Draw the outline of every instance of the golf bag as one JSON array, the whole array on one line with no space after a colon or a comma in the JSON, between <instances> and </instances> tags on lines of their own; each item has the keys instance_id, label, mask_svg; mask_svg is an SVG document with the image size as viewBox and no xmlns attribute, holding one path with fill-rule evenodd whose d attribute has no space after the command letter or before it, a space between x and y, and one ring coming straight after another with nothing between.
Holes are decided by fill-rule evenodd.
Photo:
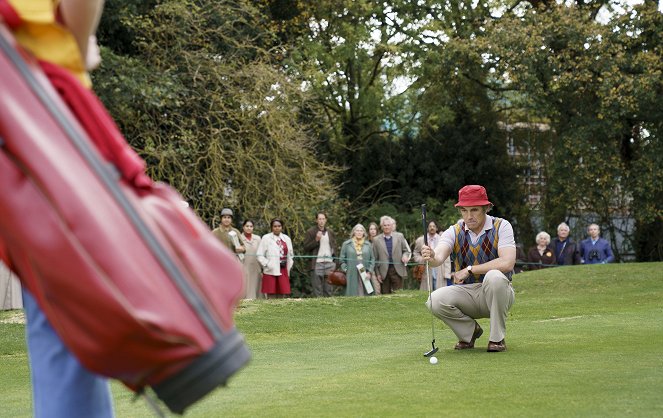
<instances>
[{"instance_id":1,"label":"golf bag","mask_svg":"<svg viewBox=\"0 0 663 418\"><path fill-rule=\"evenodd\" d=\"M136 392L150 386L172 411L179 413L218 386L223 384L251 358L243 339L234 327L233 312L243 290L242 269L235 256L226 250L172 188L151 181L144 173L144 163L130 148L99 100L65 70L36 60L17 45L10 31L0 22L0 240L0 254L34 296L58 335L86 368L98 374L119 380Z\"/></svg>"}]
</instances>

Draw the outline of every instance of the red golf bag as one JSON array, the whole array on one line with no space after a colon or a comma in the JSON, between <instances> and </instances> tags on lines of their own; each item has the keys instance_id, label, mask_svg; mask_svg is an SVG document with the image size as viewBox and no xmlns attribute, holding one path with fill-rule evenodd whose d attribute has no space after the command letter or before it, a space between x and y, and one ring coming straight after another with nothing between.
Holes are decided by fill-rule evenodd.
<instances>
[{"instance_id":1,"label":"red golf bag","mask_svg":"<svg viewBox=\"0 0 663 418\"><path fill-rule=\"evenodd\" d=\"M97 98L62 69L36 61L15 44L12 34L0 23L0 231L0 253L30 291L65 344L90 371L119 380L136 392L150 386L172 411L179 413L225 381L249 360L250 355L241 335L235 330L232 313L242 291L242 269L235 256L225 249L198 217L182 204L182 198L170 187L153 182L143 173L144 162L132 151Z\"/></svg>"}]
</instances>

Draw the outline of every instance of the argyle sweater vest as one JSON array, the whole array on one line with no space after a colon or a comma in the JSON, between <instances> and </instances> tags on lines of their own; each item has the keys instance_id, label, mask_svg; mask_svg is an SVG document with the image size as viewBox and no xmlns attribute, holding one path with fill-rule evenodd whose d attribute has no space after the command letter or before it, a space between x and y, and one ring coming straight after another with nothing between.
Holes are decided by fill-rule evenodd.
<instances>
[{"instance_id":1,"label":"argyle sweater vest","mask_svg":"<svg viewBox=\"0 0 663 418\"><path fill-rule=\"evenodd\" d=\"M456 238L451 257L453 271L459 271L465 268L469 265L476 265L488 262L498 257L499 227L503 219L499 218L493 218L493 228L485 231L482 237L479 238L476 244L472 244L469 233L464 227L464 222L454 225L454 229ZM462 284L482 283L485 276L472 273ZM512 272L505 274L509 280L511 280Z\"/></svg>"}]
</instances>

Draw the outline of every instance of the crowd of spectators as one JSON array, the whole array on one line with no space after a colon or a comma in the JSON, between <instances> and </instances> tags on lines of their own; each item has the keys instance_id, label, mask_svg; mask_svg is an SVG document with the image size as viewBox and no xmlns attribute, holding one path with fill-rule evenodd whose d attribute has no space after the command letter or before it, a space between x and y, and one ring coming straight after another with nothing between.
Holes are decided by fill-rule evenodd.
<instances>
[{"instance_id":1,"label":"crowd of spectators","mask_svg":"<svg viewBox=\"0 0 663 418\"><path fill-rule=\"evenodd\" d=\"M521 270L534 270L551 267L585 264L601 264L612 263L615 259L610 244L606 239L600 237L600 227L594 223L590 224L587 229L588 238L578 243L570 237L570 226L562 221L557 228L557 237L551 241L550 235L544 231L539 232L535 239L536 245L530 248L526 256L521 251L518 260L518 266Z\"/></svg>"},{"instance_id":2,"label":"crowd of spectators","mask_svg":"<svg viewBox=\"0 0 663 418\"><path fill-rule=\"evenodd\" d=\"M420 250L424 244L424 235L419 236L410 246L402 233L396 230L397 222L391 216L382 216L379 223L369 222L367 228L362 224L355 225L349 237L337 240L335 232L327 226L327 213L317 212L314 225L306 231L302 241L303 254L297 258L306 258L312 297L328 297L339 293L337 278L340 272L345 281L341 292L348 296L363 296L387 294L402 289L409 276L420 290L432 291L452 284L453 273L450 258L441 265L427 270ZM233 211L225 207L221 212L221 223L213 232L225 246L235 253L244 266L245 286L244 299L285 297L290 294L291 272L295 257L292 241L283 231L283 221L277 218L270 222L270 232L262 237L253 232L254 222L246 219L242 225L242 233L233 227ZM557 228L557 234L554 239L545 231L539 232L535 238L536 245L530 247L527 252L518 246L515 273L552 267L585 264L603 264L613 262L615 258L608 241L600 237L600 227L593 223L587 227L588 238L578 242L571 238L569 225L562 221ZM442 231L436 221L429 220L426 233L428 245L433 249L439 241Z\"/></svg>"}]
</instances>

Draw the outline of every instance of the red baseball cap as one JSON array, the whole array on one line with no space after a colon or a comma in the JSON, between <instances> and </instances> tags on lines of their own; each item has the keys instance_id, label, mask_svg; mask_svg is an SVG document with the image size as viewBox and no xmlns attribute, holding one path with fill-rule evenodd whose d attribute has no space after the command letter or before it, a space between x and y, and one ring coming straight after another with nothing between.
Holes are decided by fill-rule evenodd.
<instances>
[{"instance_id":1,"label":"red baseball cap","mask_svg":"<svg viewBox=\"0 0 663 418\"><path fill-rule=\"evenodd\" d=\"M458 195L459 195L458 202L454 205L457 207L461 206L464 207L476 206L493 205L488 199L486 190L483 186L477 185L467 185L460 189Z\"/></svg>"}]
</instances>

